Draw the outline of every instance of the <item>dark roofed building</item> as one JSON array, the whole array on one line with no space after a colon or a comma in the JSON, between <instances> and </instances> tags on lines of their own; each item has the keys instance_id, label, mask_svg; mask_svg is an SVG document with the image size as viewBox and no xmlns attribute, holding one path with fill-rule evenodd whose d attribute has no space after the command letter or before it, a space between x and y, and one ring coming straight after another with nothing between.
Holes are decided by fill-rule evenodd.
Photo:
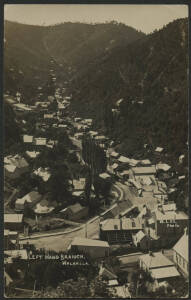
<instances>
[{"instance_id":1,"label":"dark roofed building","mask_svg":"<svg viewBox=\"0 0 191 300\"><path fill-rule=\"evenodd\" d=\"M4 214L4 228L7 229L14 231L16 230L19 231L23 229L23 214Z\"/></svg>"},{"instance_id":2,"label":"dark roofed building","mask_svg":"<svg viewBox=\"0 0 191 300\"><path fill-rule=\"evenodd\" d=\"M88 207L81 206L81 204L77 203L76 204L68 206L68 207L60 211L59 215L64 218L73 221L77 221L87 216L88 214Z\"/></svg>"},{"instance_id":3,"label":"dark roofed building","mask_svg":"<svg viewBox=\"0 0 191 300\"><path fill-rule=\"evenodd\" d=\"M140 219L136 218L123 218L117 219L107 219L101 222L100 225L100 239L107 241L108 241L109 244L113 244L124 243L132 242L132 234L134 234L141 230L142 230L142 224Z\"/></svg>"}]
</instances>

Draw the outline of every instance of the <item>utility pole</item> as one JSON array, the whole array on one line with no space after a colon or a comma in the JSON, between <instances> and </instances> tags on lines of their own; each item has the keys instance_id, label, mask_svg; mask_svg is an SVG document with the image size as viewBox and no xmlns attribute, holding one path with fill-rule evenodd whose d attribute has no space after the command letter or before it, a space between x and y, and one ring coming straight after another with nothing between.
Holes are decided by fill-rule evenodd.
<instances>
[{"instance_id":1,"label":"utility pole","mask_svg":"<svg viewBox=\"0 0 191 300\"><path fill-rule=\"evenodd\" d=\"M85 238L87 238L87 221L85 224Z\"/></svg>"}]
</instances>

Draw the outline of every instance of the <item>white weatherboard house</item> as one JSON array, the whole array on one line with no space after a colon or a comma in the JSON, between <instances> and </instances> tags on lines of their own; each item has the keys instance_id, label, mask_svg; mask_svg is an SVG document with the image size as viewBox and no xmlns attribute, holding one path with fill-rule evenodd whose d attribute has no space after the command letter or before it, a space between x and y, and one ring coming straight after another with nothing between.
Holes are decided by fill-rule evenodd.
<instances>
[{"instance_id":1,"label":"white weatherboard house","mask_svg":"<svg viewBox=\"0 0 191 300\"><path fill-rule=\"evenodd\" d=\"M85 238L81 238L75 237L74 239L68 248L68 250L75 250L85 253L83 254L88 254L90 257L95 258L99 258L109 256L109 248L110 248L108 243L104 241L89 239Z\"/></svg>"},{"instance_id":2,"label":"white weatherboard house","mask_svg":"<svg viewBox=\"0 0 191 300\"><path fill-rule=\"evenodd\" d=\"M32 143L33 141L33 136L27 135L23 135L23 142L26 143Z\"/></svg>"},{"instance_id":3,"label":"white weatherboard house","mask_svg":"<svg viewBox=\"0 0 191 300\"><path fill-rule=\"evenodd\" d=\"M189 255L188 250L189 252L189 245L188 238L187 227L184 234L175 245L173 248L173 259L177 267L185 277L188 277L189 267Z\"/></svg>"},{"instance_id":4,"label":"white weatherboard house","mask_svg":"<svg viewBox=\"0 0 191 300\"><path fill-rule=\"evenodd\" d=\"M73 181L74 191L83 191L85 187L85 178L79 178L79 180L74 179Z\"/></svg>"},{"instance_id":5,"label":"white weatherboard house","mask_svg":"<svg viewBox=\"0 0 191 300\"><path fill-rule=\"evenodd\" d=\"M179 277L180 275L175 266L173 262L171 261L164 255L160 252L156 252L154 253L150 252L150 253L143 255L141 255L139 260L140 266L140 268L144 270L149 272L152 277L155 281L156 284L160 283L160 282L169 279L167 278Z\"/></svg>"},{"instance_id":6,"label":"white weatherboard house","mask_svg":"<svg viewBox=\"0 0 191 300\"><path fill-rule=\"evenodd\" d=\"M45 146L47 141L47 139L45 138L35 138L35 145L40 146Z\"/></svg>"}]
</instances>

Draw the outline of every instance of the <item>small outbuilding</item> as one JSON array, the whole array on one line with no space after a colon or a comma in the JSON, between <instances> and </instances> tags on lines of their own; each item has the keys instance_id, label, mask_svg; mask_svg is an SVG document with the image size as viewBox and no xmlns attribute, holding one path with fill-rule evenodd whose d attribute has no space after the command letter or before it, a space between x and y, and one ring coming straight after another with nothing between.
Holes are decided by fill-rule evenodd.
<instances>
[{"instance_id":1,"label":"small outbuilding","mask_svg":"<svg viewBox=\"0 0 191 300\"><path fill-rule=\"evenodd\" d=\"M89 239L85 238L81 238L75 237L68 248L68 250L76 250L88 255L92 258L101 258L109 256L109 251L110 247L108 243L104 241Z\"/></svg>"}]
</instances>

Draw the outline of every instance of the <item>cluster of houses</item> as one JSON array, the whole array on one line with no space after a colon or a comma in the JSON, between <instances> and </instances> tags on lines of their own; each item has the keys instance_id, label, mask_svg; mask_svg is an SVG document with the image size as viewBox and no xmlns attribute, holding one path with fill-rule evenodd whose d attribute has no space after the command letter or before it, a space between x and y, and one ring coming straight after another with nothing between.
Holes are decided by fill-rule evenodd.
<instances>
[{"instance_id":1,"label":"cluster of houses","mask_svg":"<svg viewBox=\"0 0 191 300\"><path fill-rule=\"evenodd\" d=\"M33 162L46 147L53 148L57 144L57 140L48 139L42 135L44 137L36 137L32 135L24 134L22 137L24 150L26 150L24 156L18 155L10 155L4 158L5 182L18 178L25 173L31 171L31 177L38 176L44 183L48 182L51 177L50 169L41 167L31 170L31 162ZM41 101L43 102L37 101L35 105L42 114L41 120L36 124L40 130L45 130L51 127L62 130L68 128L68 122L64 124L62 116L69 104L72 96L63 96L64 92L60 88L56 88L54 97L49 96L47 102ZM14 211L15 215L24 213L25 207L29 207L38 216L44 216L53 212L58 204L54 201L50 203L46 194L42 196L35 188L27 194L21 197L18 197L16 191L13 198L13 192L8 200L12 197L14 201ZM59 216L72 221L78 221L88 216L88 209L77 203L76 203L60 211ZM72 195L79 199L84 196L85 178L80 178L78 179L74 179L71 183ZM48 112L48 107L55 98L57 102L57 111L52 113ZM92 124L92 119L88 119L83 122L89 126Z\"/></svg>"},{"instance_id":2,"label":"cluster of houses","mask_svg":"<svg viewBox=\"0 0 191 300\"><path fill-rule=\"evenodd\" d=\"M176 190L175 183L185 179L185 176L179 176L171 166L162 162L162 156L164 149L158 146L154 151L155 161L148 159L138 160L121 155L111 148L112 142L106 137L93 130L88 130L82 126L83 122L79 117L75 119L77 131L75 137L80 140L84 133L89 136L95 141L100 141L100 146L104 148L108 160L107 171L99 176L106 181L114 176L125 185L134 193L136 201L135 205L120 213L116 203L105 215L103 219L100 223L99 239L108 243L107 245L126 243L130 244L144 252L149 252L140 257L139 267L149 272L155 281L153 287L157 289L167 279L181 276L188 277L188 235L186 231L188 224L188 215L184 212L177 209L175 202L169 201L167 196ZM167 247L173 247L173 259L171 260L164 255L160 250ZM179 163L183 163L184 155L179 157ZM106 253L107 247L104 243L100 248L105 246ZM96 257L98 252L96 249ZM94 243L92 242L92 248Z\"/></svg>"},{"instance_id":3,"label":"cluster of houses","mask_svg":"<svg viewBox=\"0 0 191 300\"><path fill-rule=\"evenodd\" d=\"M124 295L121 290L122 289L118 281L118 275L108 269L108 267L103 267L102 263L106 258L110 256L111 251L110 238L107 242L108 237L114 237L118 233L117 229L121 229L121 235L125 235L127 240L131 240L131 233L133 236L133 242L137 244L137 238L144 239L145 235L140 233L141 221L129 219L114 219L116 220L106 219L102 225L103 233L102 231L102 236L106 237L105 241L101 240L76 237L71 241L68 247L68 251L76 253L82 253L94 260L96 259L100 264L100 276L106 280L111 288L117 287L117 291L122 293ZM138 267L149 273L153 279L152 288L153 290L157 290L161 286L165 284L169 284L173 278L183 277L188 281L189 271L189 255L188 251L189 247L187 227L184 227L183 233L172 248L172 255L170 258L165 254L163 250L154 251L150 250L143 254L137 256L136 268ZM12 260L15 256L25 260L29 259L28 253L19 240L19 233L22 227L23 215L13 214L15 215L5 214L5 227L4 232L5 258L4 256L5 265L12 263ZM70 213L69 210L66 212L61 213ZM71 210L75 208L70 207ZM128 288L125 294L128 292Z\"/></svg>"},{"instance_id":4,"label":"cluster of houses","mask_svg":"<svg viewBox=\"0 0 191 300\"><path fill-rule=\"evenodd\" d=\"M170 285L173 279L183 277L187 282L189 274L189 255L188 251L189 247L187 227L185 227L182 235L174 245L172 248L172 254L169 258L165 253L164 250L156 251L155 252L150 250L147 253L138 255L137 258L135 268L139 268L150 274L153 280L150 289L155 292L160 286L165 285L167 286ZM81 252L86 254L92 258L92 259L96 259L101 262L110 255L111 249L111 245L106 241L94 240L85 238L81 238L75 237L67 249ZM128 221L120 224L120 222L117 218L115 222L110 220L105 223L105 234L109 233L115 230L121 226L125 230L131 226L132 226L134 232L138 231L140 229L140 225L137 221L135 224L136 228L131 222L130 226L127 225ZM111 287L119 287L118 277L115 273L110 271L109 268L105 267L102 265L100 269L100 275L104 276L104 279L106 279Z\"/></svg>"},{"instance_id":5,"label":"cluster of houses","mask_svg":"<svg viewBox=\"0 0 191 300\"><path fill-rule=\"evenodd\" d=\"M174 183L169 184L170 180L174 179L175 171L167 164L161 161L163 147L157 147L154 152L157 159L155 163L147 159L138 160L121 155L112 148L113 142L107 137L93 130L93 120L75 117L67 121L70 121L73 134L72 140L79 149L75 151L81 151L81 141L84 134L105 150L107 161L107 170L98 176L104 180L117 179L133 193L135 203L119 213L117 202L100 216L99 231L99 239L74 238L68 247L69 251L74 250L87 254L93 259L102 259L109 256L112 245L127 244L132 246L136 249L146 253L139 256L138 267L148 272L154 280L153 288L157 288L171 278L183 276L188 279L189 262L188 255L188 216L185 212L177 210L176 203L168 201L168 195L176 189ZM4 213L4 229L5 260L6 264L11 263L11 258L18 255L23 259L28 259L27 249L23 249L19 241L19 235L25 227L24 210L26 206L30 207L37 216L51 214L58 205L53 202L49 203L47 195L42 195L35 189L18 199L15 189L9 198L10 201L14 197L14 213ZM69 106L72 96L63 96L65 89L56 88L54 97L50 96L46 102L37 101L34 106L28 106L21 103L14 104L15 111L22 112L40 110L43 114L42 121L36 124L36 129L46 132L47 128L67 129L70 134L68 122L63 121L65 110ZM36 159L46 147L54 148L58 140L48 139L42 133L42 137L24 134L23 141L26 156L16 155L10 155L4 158L5 181L14 180L30 170L30 161ZM88 217L88 209L77 202L59 211L58 217L75 222L82 221ZM128 296L128 289L124 294L124 287L119 286L117 275L100 264L100 276L106 278L109 286L118 288L118 295ZM84 196L85 178L72 179L72 195L79 198ZM51 176L50 169L41 167L32 171L32 175L40 177L43 182L48 182ZM170 260L160 249L172 247L173 256ZM57 112L48 112L49 106L55 98L57 103ZM123 99L121 99L116 103L115 114L118 110ZM186 177L176 175L176 180L184 180ZM7 283L12 281L6 273ZM57 79L52 71L52 81ZM184 155L178 159L182 163Z\"/></svg>"}]
</instances>

